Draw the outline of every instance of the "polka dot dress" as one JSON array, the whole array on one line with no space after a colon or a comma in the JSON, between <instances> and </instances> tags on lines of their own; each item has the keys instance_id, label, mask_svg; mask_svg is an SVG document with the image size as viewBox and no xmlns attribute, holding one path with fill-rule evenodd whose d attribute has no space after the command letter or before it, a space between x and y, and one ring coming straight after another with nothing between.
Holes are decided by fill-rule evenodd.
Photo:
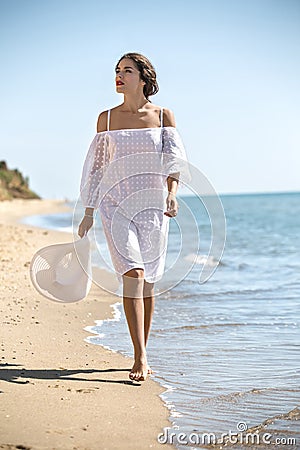
<instances>
[{"instance_id":1,"label":"polka dot dress","mask_svg":"<svg viewBox=\"0 0 300 450\"><path fill-rule=\"evenodd\" d=\"M80 188L83 207L99 208L103 228L116 274L121 283L123 274L134 268L144 268L144 277L147 282L156 282L162 278L164 271L170 218L163 214L166 210L167 178L172 173L180 172L180 187L182 180L186 183L190 181L190 175L185 150L178 132L174 127L165 127L161 124L161 128L151 128L110 130L97 133L91 144L83 166Z\"/></svg>"}]
</instances>

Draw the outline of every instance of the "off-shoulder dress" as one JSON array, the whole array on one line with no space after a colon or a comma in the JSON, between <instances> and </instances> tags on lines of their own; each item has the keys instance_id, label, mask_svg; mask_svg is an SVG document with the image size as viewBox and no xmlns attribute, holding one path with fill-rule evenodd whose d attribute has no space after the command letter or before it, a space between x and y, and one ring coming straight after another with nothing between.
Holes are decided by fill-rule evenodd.
<instances>
[{"instance_id":1,"label":"off-shoulder dress","mask_svg":"<svg viewBox=\"0 0 300 450\"><path fill-rule=\"evenodd\" d=\"M122 275L133 268L144 268L144 279L151 284L161 279L164 273L170 218L163 214L166 210L167 178L170 174L180 172L179 186L190 181L190 175L186 152L179 134L175 127L163 127L163 110L161 109L161 123L159 128L145 128L110 130L110 109L108 113L107 131L97 133L90 146L84 162L81 179L80 188L81 199L84 207L98 208L112 261L118 280L122 282Z\"/></svg>"}]
</instances>

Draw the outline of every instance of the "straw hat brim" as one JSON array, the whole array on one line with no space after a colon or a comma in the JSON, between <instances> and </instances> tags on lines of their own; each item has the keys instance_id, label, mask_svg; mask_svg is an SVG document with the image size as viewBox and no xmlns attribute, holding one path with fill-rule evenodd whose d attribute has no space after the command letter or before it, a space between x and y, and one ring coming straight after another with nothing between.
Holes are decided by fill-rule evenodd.
<instances>
[{"instance_id":1,"label":"straw hat brim","mask_svg":"<svg viewBox=\"0 0 300 450\"><path fill-rule=\"evenodd\" d=\"M32 258L30 266L30 276L33 285L38 292L45 297L53 301L64 303L70 303L79 301L83 299L87 296L90 289L92 280L91 261L91 252L89 239L87 236L74 242L51 245L38 250Z\"/></svg>"}]
</instances>

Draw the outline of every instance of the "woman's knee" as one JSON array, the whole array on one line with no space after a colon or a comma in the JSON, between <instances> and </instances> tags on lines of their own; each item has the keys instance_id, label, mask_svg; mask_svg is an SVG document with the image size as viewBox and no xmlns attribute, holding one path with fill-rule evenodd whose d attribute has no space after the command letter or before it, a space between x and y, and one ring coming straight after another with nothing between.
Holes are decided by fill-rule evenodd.
<instances>
[{"instance_id":1,"label":"woman's knee","mask_svg":"<svg viewBox=\"0 0 300 450\"><path fill-rule=\"evenodd\" d=\"M141 268L135 268L133 269L132 269L123 274L123 277L128 277L142 279L144 278L144 270Z\"/></svg>"},{"instance_id":2,"label":"woman's knee","mask_svg":"<svg viewBox=\"0 0 300 450\"><path fill-rule=\"evenodd\" d=\"M123 274L123 296L125 297L142 299L143 297L144 274L144 273L143 269L135 268L134 268Z\"/></svg>"}]
</instances>

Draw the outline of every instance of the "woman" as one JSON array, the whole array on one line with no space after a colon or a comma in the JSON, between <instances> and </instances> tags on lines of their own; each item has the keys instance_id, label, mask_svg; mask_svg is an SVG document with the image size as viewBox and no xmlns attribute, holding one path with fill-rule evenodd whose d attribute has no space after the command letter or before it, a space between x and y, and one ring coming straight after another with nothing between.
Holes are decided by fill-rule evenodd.
<instances>
[{"instance_id":1,"label":"woman","mask_svg":"<svg viewBox=\"0 0 300 450\"><path fill-rule=\"evenodd\" d=\"M103 227L114 267L119 280L123 282L123 305L134 349L134 364L129 375L131 380L142 381L152 372L147 363L146 346L149 335L154 308L154 283L163 276L166 253L169 219L176 216L178 212L178 204L176 196L181 168L186 174L186 153L176 129L174 115L170 110L156 106L148 98L158 92L155 70L149 60L143 55L136 53L127 53L120 58L115 69L116 91L124 95L123 103L112 109L100 113L97 124L97 133L91 145L85 161L81 181L81 196L85 210L85 214L79 226L78 233L82 238L93 225L93 211L99 207ZM164 201L164 193L166 186L168 191Z\"/></svg>"}]
</instances>

